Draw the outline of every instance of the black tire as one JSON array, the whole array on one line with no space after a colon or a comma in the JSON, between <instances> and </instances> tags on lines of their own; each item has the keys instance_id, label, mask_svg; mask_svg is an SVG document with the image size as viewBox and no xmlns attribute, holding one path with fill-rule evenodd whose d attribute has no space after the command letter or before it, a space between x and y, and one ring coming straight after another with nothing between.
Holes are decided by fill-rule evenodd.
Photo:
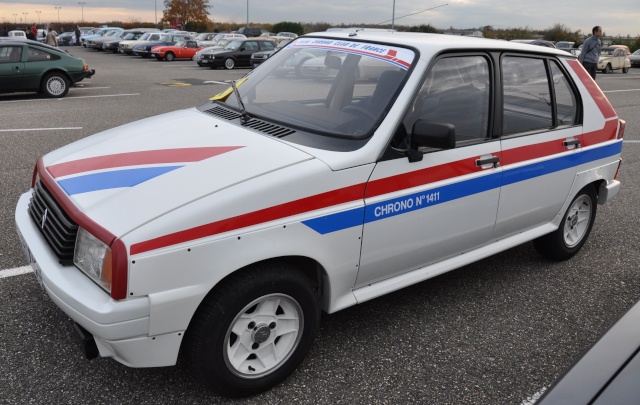
<instances>
[{"instance_id":1,"label":"black tire","mask_svg":"<svg viewBox=\"0 0 640 405\"><path fill-rule=\"evenodd\" d=\"M234 59L230 58L226 58L224 62L224 66L227 70L231 70L235 67L235 63Z\"/></svg>"},{"instance_id":2,"label":"black tire","mask_svg":"<svg viewBox=\"0 0 640 405\"><path fill-rule=\"evenodd\" d=\"M534 246L541 255L549 259L559 261L567 260L577 253L587 240L592 228L596 216L597 206L596 194L593 185L588 185L577 194L570 204L557 230L547 235L541 237L534 240Z\"/></svg>"},{"instance_id":3,"label":"black tire","mask_svg":"<svg viewBox=\"0 0 640 405\"><path fill-rule=\"evenodd\" d=\"M612 68L610 64L607 64L607 65L603 71L603 73L607 74L611 72L612 70Z\"/></svg>"},{"instance_id":4,"label":"black tire","mask_svg":"<svg viewBox=\"0 0 640 405\"><path fill-rule=\"evenodd\" d=\"M54 72L46 75L43 79L41 85L41 92L48 97L53 98L59 98L63 97L68 93L70 85L70 80L63 74L58 72Z\"/></svg>"},{"instance_id":5,"label":"black tire","mask_svg":"<svg viewBox=\"0 0 640 405\"><path fill-rule=\"evenodd\" d=\"M630 68L623 68L622 71L624 73L628 73L628 72Z\"/></svg>"},{"instance_id":6,"label":"black tire","mask_svg":"<svg viewBox=\"0 0 640 405\"><path fill-rule=\"evenodd\" d=\"M320 316L318 297L309 278L288 264L278 262L257 265L230 278L214 289L205 299L192 319L186 334L184 350L191 367L196 376L207 385L212 387L221 394L233 397L247 396L269 389L289 376L301 362L311 346L317 332ZM244 350L240 353L235 351L239 346Z\"/></svg>"},{"instance_id":7,"label":"black tire","mask_svg":"<svg viewBox=\"0 0 640 405\"><path fill-rule=\"evenodd\" d=\"M201 63L199 63L201 62L197 62L198 66L202 67L205 65Z\"/></svg>"},{"instance_id":8,"label":"black tire","mask_svg":"<svg viewBox=\"0 0 640 405\"><path fill-rule=\"evenodd\" d=\"M171 52L167 52L169 53L166 53L164 59L167 61L174 61L175 59L175 54Z\"/></svg>"}]
</instances>

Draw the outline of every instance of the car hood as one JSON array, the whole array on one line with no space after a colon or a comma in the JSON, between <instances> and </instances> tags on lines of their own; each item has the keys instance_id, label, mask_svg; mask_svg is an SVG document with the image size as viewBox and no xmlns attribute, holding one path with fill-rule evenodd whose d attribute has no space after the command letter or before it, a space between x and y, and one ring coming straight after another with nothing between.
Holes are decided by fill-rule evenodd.
<instances>
[{"instance_id":1,"label":"car hood","mask_svg":"<svg viewBox=\"0 0 640 405\"><path fill-rule=\"evenodd\" d=\"M46 155L42 162L48 173L76 207L94 221L119 237L171 211L219 191L275 171L310 160L314 157L274 138L229 123L194 108L165 114L139 121L106 131L73 143Z\"/></svg>"}]
</instances>

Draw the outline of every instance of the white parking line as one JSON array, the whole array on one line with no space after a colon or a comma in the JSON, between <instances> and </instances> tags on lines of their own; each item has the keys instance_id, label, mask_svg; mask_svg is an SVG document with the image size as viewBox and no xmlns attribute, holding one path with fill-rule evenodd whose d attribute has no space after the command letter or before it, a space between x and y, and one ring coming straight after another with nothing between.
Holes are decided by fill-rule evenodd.
<instances>
[{"instance_id":1,"label":"white parking line","mask_svg":"<svg viewBox=\"0 0 640 405\"><path fill-rule=\"evenodd\" d=\"M529 397L520 404L522 405L533 405L543 394L546 390L547 387L543 387L541 390Z\"/></svg>"},{"instance_id":2,"label":"white parking line","mask_svg":"<svg viewBox=\"0 0 640 405\"><path fill-rule=\"evenodd\" d=\"M71 90L69 91L74 90L80 90L97 89L108 89L112 87L89 87L79 86L77 85L69 89Z\"/></svg>"},{"instance_id":3,"label":"white parking line","mask_svg":"<svg viewBox=\"0 0 640 405\"><path fill-rule=\"evenodd\" d=\"M603 91L603 93L608 93L623 92L627 92L640 91L640 89L623 89L621 90L615 90Z\"/></svg>"},{"instance_id":4,"label":"white parking line","mask_svg":"<svg viewBox=\"0 0 640 405\"><path fill-rule=\"evenodd\" d=\"M84 128L82 127L63 127L59 128L33 128L11 129L0 129L0 132L17 132L36 131L43 131L64 130L79 130Z\"/></svg>"},{"instance_id":5,"label":"white parking line","mask_svg":"<svg viewBox=\"0 0 640 405\"><path fill-rule=\"evenodd\" d=\"M0 101L0 104L5 103L17 103L21 102L44 101L62 101L79 99L88 98L113 97L130 96L139 96L141 93L131 93L127 94L117 94L105 95L83 96L74 97L56 98L43 98L23 100L18 100Z\"/></svg>"},{"instance_id":6,"label":"white parking line","mask_svg":"<svg viewBox=\"0 0 640 405\"><path fill-rule=\"evenodd\" d=\"M10 269L0 270L0 279L10 277L16 276L33 272L33 270L31 266L25 266L21 267L15 268Z\"/></svg>"}]
</instances>

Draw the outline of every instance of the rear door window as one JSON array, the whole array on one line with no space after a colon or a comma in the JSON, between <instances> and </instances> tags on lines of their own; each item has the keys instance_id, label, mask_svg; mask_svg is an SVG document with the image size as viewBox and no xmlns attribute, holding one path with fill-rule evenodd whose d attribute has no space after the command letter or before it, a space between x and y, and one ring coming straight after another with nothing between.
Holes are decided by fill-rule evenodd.
<instances>
[{"instance_id":1,"label":"rear door window","mask_svg":"<svg viewBox=\"0 0 640 405\"><path fill-rule=\"evenodd\" d=\"M501 63L502 73L503 108L502 113L502 135L508 135L532 132L540 132L563 126L576 124L578 120L578 100L571 82L557 61L550 59L518 56L504 56Z\"/></svg>"}]
</instances>

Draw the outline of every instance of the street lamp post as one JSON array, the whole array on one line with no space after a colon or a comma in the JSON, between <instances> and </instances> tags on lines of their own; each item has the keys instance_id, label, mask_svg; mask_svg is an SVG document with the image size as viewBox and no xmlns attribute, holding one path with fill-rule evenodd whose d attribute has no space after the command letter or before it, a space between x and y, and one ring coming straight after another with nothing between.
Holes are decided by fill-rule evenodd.
<instances>
[{"instance_id":1,"label":"street lamp post","mask_svg":"<svg viewBox=\"0 0 640 405\"><path fill-rule=\"evenodd\" d=\"M396 29L395 28L395 0L393 0L393 4L392 19L392 30Z\"/></svg>"},{"instance_id":2,"label":"street lamp post","mask_svg":"<svg viewBox=\"0 0 640 405\"><path fill-rule=\"evenodd\" d=\"M63 7L59 6L55 6L54 8L57 10L58 14L58 22L60 25L60 17L59 10Z\"/></svg>"},{"instance_id":3,"label":"street lamp post","mask_svg":"<svg viewBox=\"0 0 640 405\"><path fill-rule=\"evenodd\" d=\"M38 15L38 25L42 24L41 23L40 19L40 15L42 11L35 11Z\"/></svg>"},{"instance_id":4,"label":"street lamp post","mask_svg":"<svg viewBox=\"0 0 640 405\"><path fill-rule=\"evenodd\" d=\"M247 22L246 27L249 27L249 0L247 0Z\"/></svg>"},{"instance_id":5,"label":"street lamp post","mask_svg":"<svg viewBox=\"0 0 640 405\"><path fill-rule=\"evenodd\" d=\"M83 8L85 4L86 6L86 2L80 2L77 4L81 5L82 14L81 21L84 22L83 12Z\"/></svg>"},{"instance_id":6,"label":"street lamp post","mask_svg":"<svg viewBox=\"0 0 640 405\"><path fill-rule=\"evenodd\" d=\"M17 13L12 14L14 15L14 24L17 24Z\"/></svg>"},{"instance_id":7,"label":"street lamp post","mask_svg":"<svg viewBox=\"0 0 640 405\"><path fill-rule=\"evenodd\" d=\"M24 16L24 23L27 24L27 18L28 12L24 12L22 13Z\"/></svg>"}]
</instances>

